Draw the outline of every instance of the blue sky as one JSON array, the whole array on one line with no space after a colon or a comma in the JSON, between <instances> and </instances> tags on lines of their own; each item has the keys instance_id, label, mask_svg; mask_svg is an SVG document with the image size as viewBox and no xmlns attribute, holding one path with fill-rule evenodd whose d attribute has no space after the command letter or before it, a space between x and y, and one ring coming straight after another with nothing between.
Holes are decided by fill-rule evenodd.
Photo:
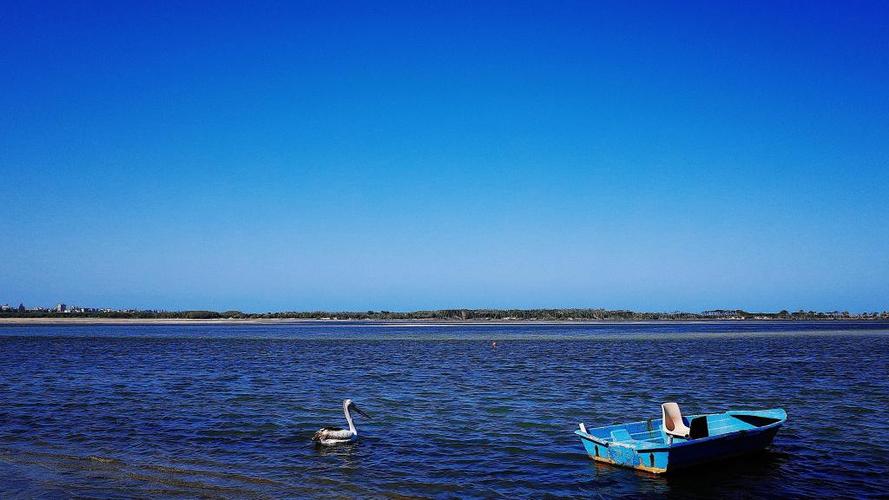
<instances>
[{"instance_id":1,"label":"blue sky","mask_svg":"<svg viewBox=\"0 0 889 500\"><path fill-rule=\"evenodd\" d=\"M0 302L47 305L57 302L114 307L268 310L365 309L405 310L458 307L598 307L646 310L699 310L722 307L867 311L889 309L889 8L882 2L647 3L643 2L416 2L195 4L188 6L88 2L6 5L0 18Z\"/></svg>"}]
</instances>

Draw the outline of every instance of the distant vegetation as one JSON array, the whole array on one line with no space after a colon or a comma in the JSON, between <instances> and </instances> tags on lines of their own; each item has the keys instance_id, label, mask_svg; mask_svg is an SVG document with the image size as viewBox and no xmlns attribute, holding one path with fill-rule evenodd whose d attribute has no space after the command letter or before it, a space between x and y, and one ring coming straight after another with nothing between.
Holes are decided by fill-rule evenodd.
<instances>
[{"instance_id":1,"label":"distant vegetation","mask_svg":"<svg viewBox=\"0 0 889 500\"><path fill-rule=\"evenodd\" d=\"M172 311L144 310L95 310L80 312L60 312L44 309L25 309L21 307L0 310L0 317L21 318L118 318L145 319L318 319L355 320L448 320L459 321L498 320L503 321L518 320L556 321L589 320L622 321L720 320L889 320L889 311L866 313L800 311L790 312L785 310L778 312L749 312L741 310L715 310L698 313L682 312L637 312L626 310L586 309L452 309L406 312L375 311L355 312L327 312L323 311L303 312L295 311L279 312L249 313L233 310L221 312L202 310Z\"/></svg>"}]
</instances>

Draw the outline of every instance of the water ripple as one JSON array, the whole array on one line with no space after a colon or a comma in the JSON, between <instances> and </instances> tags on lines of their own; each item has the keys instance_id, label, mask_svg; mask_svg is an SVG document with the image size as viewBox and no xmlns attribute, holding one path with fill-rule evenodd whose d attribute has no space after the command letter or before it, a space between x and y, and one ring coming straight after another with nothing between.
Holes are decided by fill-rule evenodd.
<instances>
[{"instance_id":1,"label":"water ripple","mask_svg":"<svg viewBox=\"0 0 889 500\"><path fill-rule=\"evenodd\" d=\"M214 497L233 498L330 497L632 497L662 495L686 497L761 496L877 496L888 490L889 425L883 416L889 403L889 333L885 324L799 324L444 325L306 324L263 326L142 326L0 327L0 495L4 497ZM732 408L784 407L791 418L768 452L686 474L660 477L590 462L572 432L580 420L591 426L656 416L661 401L677 399L688 413L723 411ZM362 438L357 443L330 449L314 447L310 437L320 425L344 425L339 402L350 396L373 415L371 420L356 418Z\"/></svg>"}]
</instances>

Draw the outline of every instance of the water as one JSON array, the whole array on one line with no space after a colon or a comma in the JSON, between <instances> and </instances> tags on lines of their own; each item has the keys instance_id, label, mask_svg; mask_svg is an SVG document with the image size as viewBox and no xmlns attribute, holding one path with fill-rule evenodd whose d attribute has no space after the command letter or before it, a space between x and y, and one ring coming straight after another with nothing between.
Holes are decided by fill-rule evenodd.
<instances>
[{"instance_id":1,"label":"water","mask_svg":"<svg viewBox=\"0 0 889 500\"><path fill-rule=\"evenodd\" d=\"M201 496L238 498L380 496L438 497L643 496L874 496L889 492L889 369L889 324L869 323L745 323L527 325L425 325L343 324L0 327L0 497L150 497ZM784 407L790 418L768 452L675 476L656 476L594 463L586 457L573 431L579 421L595 426L654 417L665 400L678 400L686 413ZM316 449L310 437L322 425L344 425L340 402L350 396L374 418L355 417L361 437L357 443L331 449Z\"/></svg>"}]
</instances>

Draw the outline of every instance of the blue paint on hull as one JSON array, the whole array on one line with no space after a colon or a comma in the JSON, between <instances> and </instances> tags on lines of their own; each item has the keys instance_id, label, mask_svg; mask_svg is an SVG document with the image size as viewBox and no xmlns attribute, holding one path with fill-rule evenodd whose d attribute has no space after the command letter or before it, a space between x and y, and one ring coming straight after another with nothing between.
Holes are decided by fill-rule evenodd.
<instances>
[{"instance_id":1,"label":"blue paint on hull","mask_svg":"<svg viewBox=\"0 0 889 500\"><path fill-rule=\"evenodd\" d=\"M575 431L580 438L588 455L595 460L626 467L630 467L655 473L664 473L758 451L768 447L787 418L783 408L757 411L730 411L726 413L691 416L686 420L705 419L708 435L693 439L671 438L665 435L661 429L661 419L652 419L645 421Z\"/></svg>"}]
</instances>

